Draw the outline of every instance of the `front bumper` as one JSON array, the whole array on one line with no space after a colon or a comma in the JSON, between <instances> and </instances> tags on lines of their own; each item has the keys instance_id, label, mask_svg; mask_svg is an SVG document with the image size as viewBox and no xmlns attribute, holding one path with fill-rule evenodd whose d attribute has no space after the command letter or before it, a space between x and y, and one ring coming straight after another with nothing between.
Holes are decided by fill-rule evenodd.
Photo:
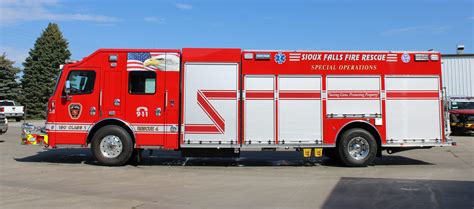
<instances>
[{"instance_id":1,"label":"front bumper","mask_svg":"<svg viewBox=\"0 0 474 209\"><path fill-rule=\"evenodd\" d=\"M14 117L23 117L24 114L22 113L5 113L5 116L9 118Z\"/></svg>"},{"instance_id":2,"label":"front bumper","mask_svg":"<svg viewBox=\"0 0 474 209\"><path fill-rule=\"evenodd\" d=\"M474 124L472 123L451 123L451 127L450 127L453 132L464 133L469 134L473 134L474 132Z\"/></svg>"},{"instance_id":3,"label":"front bumper","mask_svg":"<svg viewBox=\"0 0 474 209\"><path fill-rule=\"evenodd\" d=\"M26 145L41 145L48 146L48 136L46 132L44 127L39 127L28 123L24 123L21 127L21 144Z\"/></svg>"}]
</instances>

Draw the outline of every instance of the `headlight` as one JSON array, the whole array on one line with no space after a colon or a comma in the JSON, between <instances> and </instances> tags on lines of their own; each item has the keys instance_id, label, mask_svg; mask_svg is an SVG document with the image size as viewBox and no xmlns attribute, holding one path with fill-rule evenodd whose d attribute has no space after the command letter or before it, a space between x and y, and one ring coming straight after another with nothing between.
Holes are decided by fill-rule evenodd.
<instances>
[{"instance_id":1,"label":"headlight","mask_svg":"<svg viewBox=\"0 0 474 209\"><path fill-rule=\"evenodd\" d=\"M23 123L21 127L23 132L28 133L28 134L32 133L36 131L36 127L34 125L27 123Z\"/></svg>"}]
</instances>

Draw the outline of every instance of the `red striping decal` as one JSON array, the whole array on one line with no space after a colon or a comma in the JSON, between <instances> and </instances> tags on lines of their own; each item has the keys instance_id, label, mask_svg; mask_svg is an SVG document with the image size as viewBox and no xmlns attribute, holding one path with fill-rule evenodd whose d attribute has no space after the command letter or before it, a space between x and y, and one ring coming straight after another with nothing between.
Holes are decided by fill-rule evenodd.
<instances>
[{"instance_id":1,"label":"red striping decal","mask_svg":"<svg viewBox=\"0 0 474 209\"><path fill-rule=\"evenodd\" d=\"M398 100L438 100L439 98L439 92L437 91L387 91L387 99Z\"/></svg>"},{"instance_id":2,"label":"red striping decal","mask_svg":"<svg viewBox=\"0 0 474 209\"><path fill-rule=\"evenodd\" d=\"M69 133L79 133L83 134L84 133L88 133L88 131L86 130L82 131L72 130L49 130L47 129L48 132L54 132Z\"/></svg>"},{"instance_id":3,"label":"red striping decal","mask_svg":"<svg viewBox=\"0 0 474 209\"><path fill-rule=\"evenodd\" d=\"M208 116L214 124L191 125L187 124L185 126L185 131L188 133L199 133L204 134L202 133L215 134L223 134L225 131L225 121L223 118L212 105L209 100L229 100L227 99L236 100L236 91L232 90L213 91L211 90L197 90L197 102L198 104Z\"/></svg>"},{"instance_id":4,"label":"red striping decal","mask_svg":"<svg viewBox=\"0 0 474 209\"><path fill-rule=\"evenodd\" d=\"M220 90L216 91L212 90L201 90L201 91L205 97L210 100L233 100L237 99L237 95L235 90Z\"/></svg>"},{"instance_id":5,"label":"red striping decal","mask_svg":"<svg viewBox=\"0 0 474 209\"><path fill-rule=\"evenodd\" d=\"M140 135L156 134L161 134L172 135L176 135L179 133L173 132L135 132L135 134Z\"/></svg>"},{"instance_id":6,"label":"red striping decal","mask_svg":"<svg viewBox=\"0 0 474 209\"><path fill-rule=\"evenodd\" d=\"M208 133L219 134L221 133L214 124L186 124L185 127L185 131L188 133Z\"/></svg>"},{"instance_id":7,"label":"red striping decal","mask_svg":"<svg viewBox=\"0 0 474 209\"><path fill-rule=\"evenodd\" d=\"M320 91L295 91L285 90L281 90L279 93L279 98L282 99L287 99L291 100L292 99L311 100L317 100L321 99L321 95Z\"/></svg>"},{"instance_id":8,"label":"red striping decal","mask_svg":"<svg viewBox=\"0 0 474 209\"><path fill-rule=\"evenodd\" d=\"M247 90L246 93L246 99L249 100L273 100L274 96L274 91L272 90L261 91L257 91Z\"/></svg>"},{"instance_id":9,"label":"red striping decal","mask_svg":"<svg viewBox=\"0 0 474 209\"><path fill-rule=\"evenodd\" d=\"M376 100L380 99L380 92L375 90L363 91L341 91L329 90L328 93L328 99L337 100Z\"/></svg>"},{"instance_id":10,"label":"red striping decal","mask_svg":"<svg viewBox=\"0 0 474 209\"><path fill-rule=\"evenodd\" d=\"M206 113L221 132L224 133L225 129L225 123L223 118L222 117L215 109L210 103L208 99L203 95L201 91L198 91L197 95L197 102Z\"/></svg>"}]
</instances>

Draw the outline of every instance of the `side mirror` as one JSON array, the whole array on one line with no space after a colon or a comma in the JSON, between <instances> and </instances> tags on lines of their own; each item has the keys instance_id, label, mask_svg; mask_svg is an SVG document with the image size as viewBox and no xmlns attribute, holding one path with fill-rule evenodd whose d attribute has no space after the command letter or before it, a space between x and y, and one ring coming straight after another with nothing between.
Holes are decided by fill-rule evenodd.
<instances>
[{"instance_id":1,"label":"side mirror","mask_svg":"<svg viewBox=\"0 0 474 209\"><path fill-rule=\"evenodd\" d=\"M71 87L70 82L68 79L65 84L65 94L68 95L70 94L70 89Z\"/></svg>"},{"instance_id":2,"label":"side mirror","mask_svg":"<svg viewBox=\"0 0 474 209\"><path fill-rule=\"evenodd\" d=\"M73 98L70 96L71 85L70 87L70 82L68 79L65 84L64 93L65 95L61 97L69 101L70 100Z\"/></svg>"}]
</instances>

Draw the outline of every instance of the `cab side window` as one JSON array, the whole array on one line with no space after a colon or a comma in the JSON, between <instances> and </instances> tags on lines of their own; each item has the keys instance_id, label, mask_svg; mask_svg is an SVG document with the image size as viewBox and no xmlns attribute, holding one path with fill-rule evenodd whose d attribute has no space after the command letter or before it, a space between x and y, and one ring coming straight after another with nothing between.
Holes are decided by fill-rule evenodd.
<instances>
[{"instance_id":1,"label":"cab side window","mask_svg":"<svg viewBox=\"0 0 474 209\"><path fill-rule=\"evenodd\" d=\"M96 74L95 71L77 70L73 70L69 73L67 81L68 79L70 83L70 94L72 95L85 94L89 94L93 92Z\"/></svg>"},{"instance_id":2,"label":"cab side window","mask_svg":"<svg viewBox=\"0 0 474 209\"><path fill-rule=\"evenodd\" d=\"M130 71L129 74L129 93L132 94L154 94L156 89L156 73L151 71Z\"/></svg>"}]
</instances>

